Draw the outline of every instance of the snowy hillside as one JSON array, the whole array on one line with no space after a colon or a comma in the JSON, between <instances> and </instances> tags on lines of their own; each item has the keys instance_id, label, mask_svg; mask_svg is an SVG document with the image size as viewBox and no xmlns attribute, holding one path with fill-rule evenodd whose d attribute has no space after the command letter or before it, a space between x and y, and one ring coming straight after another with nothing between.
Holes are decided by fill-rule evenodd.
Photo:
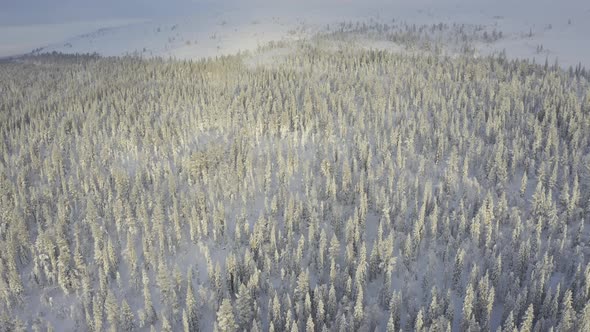
<instances>
[{"instance_id":1,"label":"snowy hillside","mask_svg":"<svg viewBox=\"0 0 590 332\"><path fill-rule=\"evenodd\" d=\"M32 51L50 43L61 43L66 40L77 34L88 33L107 27L112 28L129 25L140 22L140 20L134 19L110 19L106 20L97 20L60 23L24 24L2 24L6 21L0 21L0 58L5 57L18 55Z\"/></svg>"},{"instance_id":2,"label":"snowy hillside","mask_svg":"<svg viewBox=\"0 0 590 332\"><path fill-rule=\"evenodd\" d=\"M233 54L239 51L252 50L271 41L298 39L310 37L319 32L325 32L328 26L344 22L371 22L390 23L394 20L414 24L478 24L486 29L502 32L502 37L492 42L482 42L472 45L478 54L486 55L505 51L509 57L524 58L535 58L539 63L548 59L552 64L557 58L562 66L574 66L579 63L588 66L590 62L590 48L587 35L590 30L590 5L579 1L553 2L540 2L536 5L524 3L514 4L504 1L492 4L477 1L473 2L457 1L452 5L420 1L412 4L400 2L387 5L376 3L367 7L365 3L347 2L345 6L295 8L289 7L203 10L203 12L189 11L179 18L156 19L146 22L99 30L45 46L40 52L89 53L95 52L106 55L138 54L144 56L176 57L186 59ZM374 44L374 47L397 50L395 43L386 44Z\"/></svg>"}]
</instances>

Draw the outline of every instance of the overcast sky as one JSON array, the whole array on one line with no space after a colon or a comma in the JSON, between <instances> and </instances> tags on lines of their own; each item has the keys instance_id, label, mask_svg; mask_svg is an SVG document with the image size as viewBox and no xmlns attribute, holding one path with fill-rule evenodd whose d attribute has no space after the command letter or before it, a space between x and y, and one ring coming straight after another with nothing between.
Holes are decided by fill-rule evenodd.
<instances>
[{"instance_id":1,"label":"overcast sky","mask_svg":"<svg viewBox=\"0 0 590 332\"><path fill-rule=\"evenodd\" d=\"M94 19L133 18L149 19L165 16L187 15L195 11L233 9L239 8L282 7L294 7L345 6L355 2L355 5L378 6L393 3L426 3L438 4L443 3L447 4L465 0L328 0L0 0L0 25L13 24L52 23L58 23Z\"/></svg>"},{"instance_id":2,"label":"overcast sky","mask_svg":"<svg viewBox=\"0 0 590 332\"><path fill-rule=\"evenodd\" d=\"M507 8L520 12L532 10L538 15L545 8L553 8L557 7L564 10L574 8L585 11L590 8L590 0L0 0L0 25L58 23L93 20L130 18L143 19L152 19L167 16L191 15L196 12L241 9L247 8L252 9L271 6L276 8L287 7L295 7L300 8L333 6L342 7L349 5L377 8L388 6L421 6L434 10L438 8L450 9L460 4L463 8L495 10L494 8Z\"/></svg>"},{"instance_id":3,"label":"overcast sky","mask_svg":"<svg viewBox=\"0 0 590 332\"><path fill-rule=\"evenodd\" d=\"M202 11L220 9L253 8L270 6L277 7L285 7L294 6L298 7L339 6L355 5L375 7L391 4L402 5L408 4L432 7L452 7L458 3L470 7L484 7L489 8L510 6L516 9L521 9L533 7L538 10L549 5L554 8L557 3L563 9L570 7L589 7L590 0L0 0L0 25L15 24L48 23L59 23L92 19L134 18L147 19L165 16L187 15L194 11Z\"/></svg>"},{"instance_id":4,"label":"overcast sky","mask_svg":"<svg viewBox=\"0 0 590 332\"><path fill-rule=\"evenodd\" d=\"M180 8L185 9L195 6L196 1L186 0L172 0L168 1L158 0L0 0L0 24L60 23L66 21L113 18L150 18L163 15L175 15ZM202 4L207 1L197 1Z\"/></svg>"}]
</instances>

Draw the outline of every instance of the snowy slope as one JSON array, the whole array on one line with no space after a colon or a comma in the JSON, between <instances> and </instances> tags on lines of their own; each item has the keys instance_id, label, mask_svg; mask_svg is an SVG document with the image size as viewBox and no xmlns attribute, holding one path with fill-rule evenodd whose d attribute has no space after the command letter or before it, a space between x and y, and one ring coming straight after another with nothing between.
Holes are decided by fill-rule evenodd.
<instances>
[{"instance_id":1,"label":"snowy slope","mask_svg":"<svg viewBox=\"0 0 590 332\"><path fill-rule=\"evenodd\" d=\"M30 52L35 49L51 43L61 42L81 33L89 33L101 28L110 27L119 27L140 22L136 19L110 19L108 20L94 20L78 22L60 23L26 24L17 24L3 25L0 20L0 57L12 56Z\"/></svg>"},{"instance_id":2,"label":"snowy slope","mask_svg":"<svg viewBox=\"0 0 590 332\"><path fill-rule=\"evenodd\" d=\"M149 21L104 29L57 41L53 39L44 45L42 52L89 53L95 52L105 55L139 54L145 56L155 56L185 58L198 58L230 54L243 50L252 50L270 41L308 37L325 29L327 25L347 21L375 21L387 23L394 19L417 24L455 23L462 24L478 24L503 32L503 38L492 43L479 43L475 45L476 52L485 55L505 51L509 57L534 58L539 62L544 62L547 57L551 63L557 58L563 66L582 64L590 67L590 3L581 0L555 1L506 1L456 0L436 1L422 0L410 2L400 1L389 2L374 0L369 2L325 0L321 5L310 5L311 1L296 5L289 2L279 2L273 7L255 6L261 2L221 7L205 7L200 11L192 8L179 16L153 19ZM396 50L396 45L379 45L375 46Z\"/></svg>"},{"instance_id":3,"label":"snowy slope","mask_svg":"<svg viewBox=\"0 0 590 332\"><path fill-rule=\"evenodd\" d=\"M44 47L43 52L90 53L95 52L106 55L140 54L144 56L156 56L186 58L198 58L231 54L241 51L252 50L271 41L287 40L308 37L323 30L327 24L350 20L365 20L372 16L369 10L358 11L338 10L327 12L323 10L297 9L290 10L282 9L254 9L199 12L179 18L167 18L111 29L104 29L92 34L86 34Z\"/></svg>"}]
</instances>

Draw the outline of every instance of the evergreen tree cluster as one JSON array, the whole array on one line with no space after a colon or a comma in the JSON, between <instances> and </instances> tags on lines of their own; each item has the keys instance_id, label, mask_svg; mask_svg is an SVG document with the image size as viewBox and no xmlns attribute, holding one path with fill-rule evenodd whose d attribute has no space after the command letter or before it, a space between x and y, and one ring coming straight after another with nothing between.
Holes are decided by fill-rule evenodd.
<instances>
[{"instance_id":1,"label":"evergreen tree cluster","mask_svg":"<svg viewBox=\"0 0 590 332\"><path fill-rule=\"evenodd\" d=\"M49 54L0 63L0 331L148 331L472 331L582 331L590 329L590 115L590 82L581 73L500 57L483 58L396 54L373 50L321 48L304 41L275 66L248 66L246 54L196 61Z\"/></svg>"}]
</instances>

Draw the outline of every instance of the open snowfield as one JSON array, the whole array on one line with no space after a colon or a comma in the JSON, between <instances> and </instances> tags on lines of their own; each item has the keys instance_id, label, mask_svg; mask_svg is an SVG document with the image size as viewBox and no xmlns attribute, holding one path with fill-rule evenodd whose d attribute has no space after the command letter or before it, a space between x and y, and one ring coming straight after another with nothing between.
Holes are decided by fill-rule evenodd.
<instances>
[{"instance_id":1,"label":"open snowfield","mask_svg":"<svg viewBox=\"0 0 590 332\"><path fill-rule=\"evenodd\" d=\"M271 41L305 38L326 30L328 26L343 22L372 22L391 23L393 19L411 24L476 24L503 32L503 37L491 43L478 43L474 46L477 52L483 55L505 51L509 57L535 58L539 63L548 59L551 63L558 59L560 64L566 66L581 64L588 66L590 62L590 49L587 34L590 29L590 5L580 1L521 3L512 3L505 1L497 3L454 1L451 5L421 1L410 3L399 2L385 5L380 3L358 4L349 1L340 6L329 7L318 5L312 7L278 6L271 8L232 8L209 7L204 11L189 10L181 16L140 20L129 20L121 19L68 23L0 26L0 56L23 54L39 48L41 52L88 53L96 52L105 55L139 54L143 56L158 56L190 59L231 54L241 51L252 50ZM398 50L399 46L391 42L375 42L371 47Z\"/></svg>"},{"instance_id":2,"label":"open snowfield","mask_svg":"<svg viewBox=\"0 0 590 332\"><path fill-rule=\"evenodd\" d=\"M480 1L450 0L443 3L427 1L385 3L380 1L359 2L349 1L331 1L318 5L275 5L271 7L239 5L223 7L219 6L207 6L205 10L191 9L178 15L133 22L122 20L27 26L0 26L0 56L13 55L41 48L41 52L88 53L96 52L103 55L119 55L132 54L192 59L231 54L241 51L252 50L271 41L288 40L311 37L341 22L377 22L385 24L395 21L410 24L475 24L502 32L502 38L491 42L473 44L476 53L483 55L505 52L509 57L533 58L538 62L544 62L547 58L552 64L557 58L561 66L590 65L590 45L588 35L590 31L590 3L578 0L564 1L530 1L512 2L503 0L491 2ZM367 46L395 51L400 49L395 43L378 41Z\"/></svg>"},{"instance_id":3,"label":"open snowfield","mask_svg":"<svg viewBox=\"0 0 590 332\"><path fill-rule=\"evenodd\" d=\"M61 43L74 35L88 33L104 28L114 28L138 23L140 20L128 19L112 19L108 20L102 20L78 22L60 23L28 24L24 25L20 24L13 24L7 25L0 23L0 58L3 57L19 55L30 52L34 49L53 43Z\"/></svg>"}]
</instances>

